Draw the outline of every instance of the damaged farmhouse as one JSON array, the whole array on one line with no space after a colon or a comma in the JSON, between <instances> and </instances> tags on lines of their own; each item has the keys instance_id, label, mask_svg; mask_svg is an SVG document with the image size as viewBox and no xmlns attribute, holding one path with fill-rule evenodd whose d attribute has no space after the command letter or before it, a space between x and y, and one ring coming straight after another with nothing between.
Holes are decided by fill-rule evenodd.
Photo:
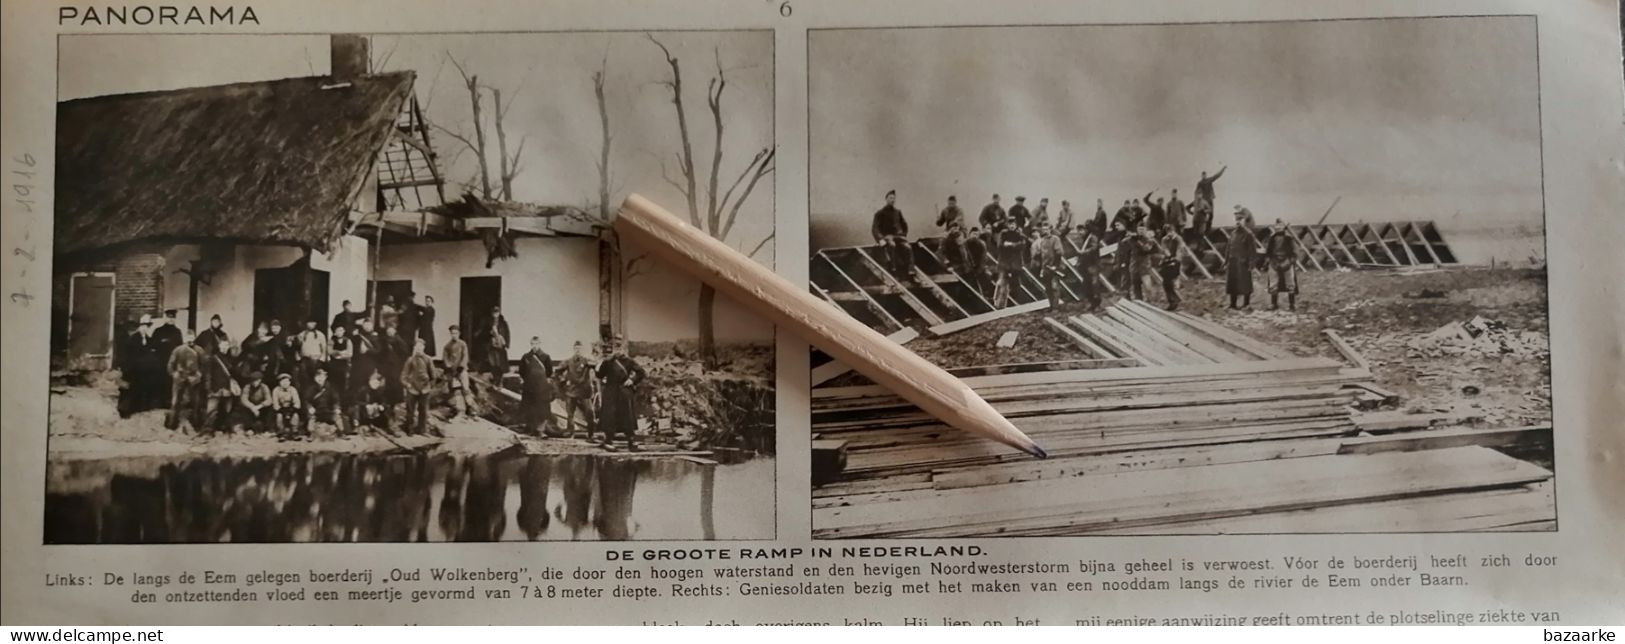
<instances>
[{"instance_id":1,"label":"damaged farmhouse","mask_svg":"<svg viewBox=\"0 0 1625 644\"><path fill-rule=\"evenodd\" d=\"M598 132L567 131L554 106L510 113L515 97L463 66L483 55L491 75L532 73L501 65L533 58L514 52L536 47L604 49L609 42L647 43L644 35L515 34L471 44L457 36L400 36L382 53L368 36L244 37L236 42L287 57L322 46L330 53L330 73L177 87L131 93L84 91L58 104L51 404L45 539L49 543L578 540L772 538L773 433L771 344L697 339L692 311L678 321L626 292L633 272L600 207L522 202L514 191L610 198L608 116L649 108L605 102L604 67L555 70L573 84L548 96L605 128L601 158ZM603 185L558 176L516 181L526 140L581 134L605 168ZM415 69L385 69L397 50L405 65L455 67L465 81L439 87L452 96L434 104L435 85ZM184 58L203 44L175 35L155 55ZM116 41L85 35L64 46L117 52ZM638 59L657 72L668 66L651 45ZM225 63L198 73L212 80L232 71Z\"/></svg>"}]
</instances>

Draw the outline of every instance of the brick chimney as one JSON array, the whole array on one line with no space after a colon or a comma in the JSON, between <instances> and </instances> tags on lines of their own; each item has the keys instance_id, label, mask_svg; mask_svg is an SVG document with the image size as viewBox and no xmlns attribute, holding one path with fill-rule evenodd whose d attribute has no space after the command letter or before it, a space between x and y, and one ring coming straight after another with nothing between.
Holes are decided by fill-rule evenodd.
<instances>
[{"instance_id":1,"label":"brick chimney","mask_svg":"<svg viewBox=\"0 0 1625 644\"><path fill-rule=\"evenodd\" d=\"M370 57L370 41L364 36L353 34L333 34L330 38L330 76L334 82L348 82L365 76L369 73Z\"/></svg>"}]
</instances>

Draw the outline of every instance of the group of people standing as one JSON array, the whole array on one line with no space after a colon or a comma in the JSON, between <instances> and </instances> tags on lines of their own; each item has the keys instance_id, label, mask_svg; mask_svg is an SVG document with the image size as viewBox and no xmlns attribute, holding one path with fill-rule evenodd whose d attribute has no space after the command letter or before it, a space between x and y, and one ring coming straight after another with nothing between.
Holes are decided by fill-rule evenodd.
<instances>
[{"instance_id":1,"label":"group of people standing","mask_svg":"<svg viewBox=\"0 0 1625 644\"><path fill-rule=\"evenodd\" d=\"M1068 300L1062 281L1071 269L1081 278L1079 298L1093 310L1101 305L1101 281L1108 281L1131 299L1141 299L1160 282L1168 309L1176 310L1181 301L1177 282L1184 273L1184 258L1202 261L1189 247L1211 234L1216 193L1214 185L1228 167L1212 173L1202 172L1190 202L1183 201L1175 188L1165 200L1149 191L1142 199L1129 199L1110 217L1099 198L1093 215L1080 219L1065 199L1052 218L1049 199L1041 198L1035 208L1029 209L1024 196L1017 196L1007 211L996 193L972 223L951 195L934 223L945 232L937 248L944 263L997 309L1012 304L1011 292L1025 273L1040 282L1052 304ZM1260 254L1254 234L1232 234L1227 249L1227 290L1236 309L1250 305L1253 269L1268 266L1273 272L1272 303L1282 291L1289 294L1289 305L1295 308L1297 285L1295 270L1299 247L1279 219ZM896 191L887 192L885 205L874 214L871 232L878 247L879 258L894 275L913 277L915 260L906 219L896 205ZM1252 212L1236 205L1237 230L1253 231Z\"/></svg>"},{"instance_id":2,"label":"group of people standing","mask_svg":"<svg viewBox=\"0 0 1625 644\"><path fill-rule=\"evenodd\" d=\"M630 449L637 424L633 391L647 375L625 351L625 341L616 338L606 359L596 362L583 353L580 341L573 356L556 366L535 336L514 371L508 352L512 335L499 307L493 307L474 335L475 346L471 348L456 323L447 327L448 338L436 356L434 299L426 296L420 304L410 295L403 303L387 297L375 310L356 311L348 299L329 325L310 318L300 329L288 330L276 318L262 322L241 342L234 339L216 314L201 333L175 327L173 309L158 318L145 314L120 346L118 366L124 379L118 407L122 416L167 407L166 427L190 433L244 430L291 439L309 437L312 423L332 424L340 435L361 432L429 434L430 400L442 392L453 417L471 409L470 373L483 369L497 386L516 375L527 430L555 432L552 404L558 394L564 396L567 432L581 416L590 436L602 424L606 445L613 433L624 434Z\"/></svg>"}]
</instances>

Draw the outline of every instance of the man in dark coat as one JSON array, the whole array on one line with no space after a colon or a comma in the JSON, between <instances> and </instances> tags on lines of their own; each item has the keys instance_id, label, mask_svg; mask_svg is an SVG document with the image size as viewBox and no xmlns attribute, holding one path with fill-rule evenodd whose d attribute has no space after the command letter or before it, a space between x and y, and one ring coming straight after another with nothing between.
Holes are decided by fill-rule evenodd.
<instances>
[{"instance_id":1,"label":"man in dark coat","mask_svg":"<svg viewBox=\"0 0 1625 644\"><path fill-rule=\"evenodd\" d=\"M1146 227L1154 235L1160 235L1167 220L1168 213L1161 198L1153 199L1153 192L1146 193L1144 202L1149 210L1145 221Z\"/></svg>"},{"instance_id":2,"label":"man in dark coat","mask_svg":"<svg viewBox=\"0 0 1625 644\"><path fill-rule=\"evenodd\" d=\"M1194 192L1196 199L1206 201L1209 205L1216 204L1216 193L1214 188L1214 184L1223 174L1228 166L1224 166L1210 177L1206 171L1202 171Z\"/></svg>"},{"instance_id":3,"label":"man in dark coat","mask_svg":"<svg viewBox=\"0 0 1625 644\"><path fill-rule=\"evenodd\" d=\"M963 241L964 257L964 268L961 274L970 284L974 288L985 297L988 295L987 280L987 272L988 249L984 234L980 227L973 227Z\"/></svg>"},{"instance_id":4,"label":"man in dark coat","mask_svg":"<svg viewBox=\"0 0 1625 644\"><path fill-rule=\"evenodd\" d=\"M1123 246L1131 250L1130 281L1130 298L1139 301L1144 301L1147 288L1153 279L1153 273L1163 255L1162 249L1149 228L1143 228L1123 241Z\"/></svg>"},{"instance_id":5,"label":"man in dark coat","mask_svg":"<svg viewBox=\"0 0 1625 644\"><path fill-rule=\"evenodd\" d=\"M174 323L178 310L170 309L165 311L163 317L155 321L152 337L155 344L156 357L161 365L167 365L172 352L185 342L182 331ZM157 398L156 402L158 407L169 408L173 402L171 377L166 369L159 371Z\"/></svg>"},{"instance_id":6,"label":"man in dark coat","mask_svg":"<svg viewBox=\"0 0 1625 644\"><path fill-rule=\"evenodd\" d=\"M164 365L158 357L159 347L157 340L153 336L152 317L144 314L140 319L136 329L126 337L121 353L121 372L127 385L121 393L120 415L126 416L159 407Z\"/></svg>"},{"instance_id":7,"label":"man in dark coat","mask_svg":"<svg viewBox=\"0 0 1625 644\"><path fill-rule=\"evenodd\" d=\"M238 399L239 419L247 431L259 433L270 433L276 429L271 407L271 388L263 381L263 373L256 371L250 373Z\"/></svg>"},{"instance_id":8,"label":"man in dark coat","mask_svg":"<svg viewBox=\"0 0 1625 644\"><path fill-rule=\"evenodd\" d=\"M1113 216L1110 223L1110 229L1115 229L1121 224L1124 232L1132 232L1136 224L1135 219L1135 213L1130 201L1126 199L1123 204L1116 212Z\"/></svg>"},{"instance_id":9,"label":"man in dark coat","mask_svg":"<svg viewBox=\"0 0 1625 644\"><path fill-rule=\"evenodd\" d=\"M1237 217L1236 225L1231 231L1226 247L1226 291L1230 301L1230 309L1240 309L1249 307L1253 286L1252 272L1257 258L1257 240L1241 217Z\"/></svg>"},{"instance_id":10,"label":"man in dark coat","mask_svg":"<svg viewBox=\"0 0 1625 644\"><path fill-rule=\"evenodd\" d=\"M1182 300L1178 293L1178 281L1182 273L1181 251L1184 242L1176 226L1170 223L1164 226L1164 233L1160 241L1164 255L1158 267L1158 274L1162 281L1166 304L1166 308L1171 311L1177 310L1179 304Z\"/></svg>"},{"instance_id":11,"label":"man in dark coat","mask_svg":"<svg viewBox=\"0 0 1625 644\"><path fill-rule=\"evenodd\" d=\"M353 304L351 300L345 299L341 305L342 310L334 316L329 330L330 334L333 328L343 327L353 332L358 326L359 320L367 316L363 313L353 311Z\"/></svg>"},{"instance_id":12,"label":"man in dark coat","mask_svg":"<svg viewBox=\"0 0 1625 644\"><path fill-rule=\"evenodd\" d=\"M874 213L872 222L871 231L875 243L879 245L889 269L896 275L906 279L912 272L912 252L907 242L908 225L900 210L895 205L896 193L894 189L885 194L885 205Z\"/></svg>"},{"instance_id":13,"label":"man in dark coat","mask_svg":"<svg viewBox=\"0 0 1625 644\"><path fill-rule=\"evenodd\" d=\"M418 334L421 327L421 309L416 300L416 293L410 291L400 306L397 321L397 329L399 335L409 350L414 341L418 338Z\"/></svg>"},{"instance_id":14,"label":"man in dark coat","mask_svg":"<svg viewBox=\"0 0 1625 644\"><path fill-rule=\"evenodd\" d=\"M1063 279L1066 271L1064 246L1060 237L1055 230L1047 225L1040 224L1038 231L1039 238L1032 244L1031 254L1038 271L1039 279L1043 284L1051 306L1057 307L1065 301Z\"/></svg>"},{"instance_id":15,"label":"man in dark coat","mask_svg":"<svg viewBox=\"0 0 1625 644\"><path fill-rule=\"evenodd\" d=\"M210 317L208 328L198 333L195 342L196 346L205 354L209 354L218 350L222 342L230 341L230 335L224 330L222 318L216 313Z\"/></svg>"},{"instance_id":16,"label":"man in dark coat","mask_svg":"<svg viewBox=\"0 0 1625 644\"><path fill-rule=\"evenodd\" d=\"M1017 196L1015 199L1015 204L1010 207L1007 220L1010 225L1026 234L1030 226L1031 214L1025 205L1025 196Z\"/></svg>"},{"instance_id":17,"label":"man in dark coat","mask_svg":"<svg viewBox=\"0 0 1625 644\"><path fill-rule=\"evenodd\" d=\"M358 327L350 336L352 351L348 382L345 386L349 392L357 393L368 387L372 373L378 369L379 351L378 341L371 318L359 318Z\"/></svg>"},{"instance_id":18,"label":"man in dark coat","mask_svg":"<svg viewBox=\"0 0 1625 644\"><path fill-rule=\"evenodd\" d=\"M483 326L479 340L483 353L482 357L486 367L490 372L495 383L500 384L503 375L507 373L509 360L508 349L511 344L511 335L508 323L501 313L500 307L493 307L491 314Z\"/></svg>"},{"instance_id":19,"label":"man in dark coat","mask_svg":"<svg viewBox=\"0 0 1625 644\"><path fill-rule=\"evenodd\" d=\"M1281 219L1276 219L1269 237L1266 242L1265 253L1272 276L1268 289L1271 296L1271 309L1278 309L1278 298L1280 293L1287 293L1289 298L1289 309L1295 311L1296 297L1298 293L1298 282L1296 276L1296 269L1298 258L1298 242L1288 231L1286 226Z\"/></svg>"},{"instance_id":20,"label":"man in dark coat","mask_svg":"<svg viewBox=\"0 0 1625 644\"><path fill-rule=\"evenodd\" d=\"M525 353L520 360L520 374L523 380L522 391L522 406L524 410L525 428L531 435L556 434L552 417L553 387L552 383L553 369L553 360L542 348L540 338L533 336L530 340L530 350Z\"/></svg>"},{"instance_id":21,"label":"man in dark coat","mask_svg":"<svg viewBox=\"0 0 1625 644\"><path fill-rule=\"evenodd\" d=\"M468 345L461 339L460 326L453 324L448 329L449 339L444 348L442 356L454 416L467 412L470 406L470 397L468 376L470 363Z\"/></svg>"},{"instance_id":22,"label":"man in dark coat","mask_svg":"<svg viewBox=\"0 0 1625 644\"><path fill-rule=\"evenodd\" d=\"M1000 198L999 194L993 194L990 202L982 210L979 216L978 223L982 229L991 233L1004 224L1007 218L1006 210L1000 205Z\"/></svg>"},{"instance_id":23,"label":"man in dark coat","mask_svg":"<svg viewBox=\"0 0 1625 644\"><path fill-rule=\"evenodd\" d=\"M993 307L1002 308L1011 304L1011 292L1019 282L1020 274L1024 268L1028 245L1027 237L1017 226L1006 226L996 234L997 250L997 281L995 285Z\"/></svg>"},{"instance_id":24,"label":"man in dark coat","mask_svg":"<svg viewBox=\"0 0 1625 644\"><path fill-rule=\"evenodd\" d=\"M166 370L171 384L171 403L165 426L171 429L181 428L184 434L198 430L201 422L203 367L203 357L195 346L193 333L188 330L183 333L181 344L169 353Z\"/></svg>"},{"instance_id":25,"label":"man in dark coat","mask_svg":"<svg viewBox=\"0 0 1625 644\"><path fill-rule=\"evenodd\" d=\"M1187 225L1187 215L1186 205L1180 198L1177 189L1172 189L1165 207L1166 211L1167 223L1173 225L1175 232L1183 234Z\"/></svg>"},{"instance_id":26,"label":"man in dark coat","mask_svg":"<svg viewBox=\"0 0 1625 644\"><path fill-rule=\"evenodd\" d=\"M1081 277L1084 290L1082 296L1091 311L1098 309L1101 303L1100 265L1101 261L1100 251L1102 243L1100 237L1092 234L1084 234L1077 242L1078 254L1074 261L1078 272Z\"/></svg>"},{"instance_id":27,"label":"man in dark coat","mask_svg":"<svg viewBox=\"0 0 1625 644\"><path fill-rule=\"evenodd\" d=\"M1085 227L1087 233L1099 239L1104 237L1108 229L1108 217L1103 205L1103 199L1097 199L1097 208L1094 215L1088 222Z\"/></svg>"},{"instance_id":28,"label":"man in dark coat","mask_svg":"<svg viewBox=\"0 0 1625 644\"><path fill-rule=\"evenodd\" d=\"M599 421L604 430L603 446L609 447L618 432L626 437L628 451L637 451L634 438L638 423L635 395L637 388L647 377L646 371L628 355L624 338L617 336L611 344L612 355L601 362L596 370L601 390Z\"/></svg>"},{"instance_id":29,"label":"man in dark coat","mask_svg":"<svg viewBox=\"0 0 1625 644\"><path fill-rule=\"evenodd\" d=\"M401 371L407 358L410 354L410 348L400 336L396 327L385 327L383 335L379 338L377 350L377 370L385 377L386 389L392 403L400 403L403 399L400 378Z\"/></svg>"},{"instance_id":30,"label":"man in dark coat","mask_svg":"<svg viewBox=\"0 0 1625 644\"><path fill-rule=\"evenodd\" d=\"M436 343L435 326L437 313L433 297L425 295L423 303L418 306L418 337L424 340L426 354L432 357L436 355Z\"/></svg>"},{"instance_id":31,"label":"man in dark coat","mask_svg":"<svg viewBox=\"0 0 1625 644\"><path fill-rule=\"evenodd\" d=\"M378 433L390 433L390 425L392 410L385 387L385 381L382 375L373 371L367 378L365 386L360 389L356 395L356 403L354 409L355 417L352 424L357 430L370 429Z\"/></svg>"},{"instance_id":32,"label":"man in dark coat","mask_svg":"<svg viewBox=\"0 0 1625 644\"><path fill-rule=\"evenodd\" d=\"M946 231L958 227L964 226L964 213L957 203L957 196L950 195L947 200L947 205L939 214L936 225Z\"/></svg>"},{"instance_id":33,"label":"man in dark coat","mask_svg":"<svg viewBox=\"0 0 1625 644\"><path fill-rule=\"evenodd\" d=\"M313 430L316 422L335 426L339 434L348 434L347 418L342 409L342 398L336 388L330 384L328 371L319 367L312 375L312 380L301 396L305 409L308 427Z\"/></svg>"}]
</instances>

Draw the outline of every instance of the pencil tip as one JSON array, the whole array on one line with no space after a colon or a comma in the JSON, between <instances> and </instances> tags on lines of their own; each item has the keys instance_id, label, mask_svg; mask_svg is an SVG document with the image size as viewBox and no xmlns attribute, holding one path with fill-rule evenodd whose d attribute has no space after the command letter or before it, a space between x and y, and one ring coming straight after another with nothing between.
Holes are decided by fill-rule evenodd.
<instances>
[{"instance_id":1,"label":"pencil tip","mask_svg":"<svg viewBox=\"0 0 1625 644\"><path fill-rule=\"evenodd\" d=\"M1046 450L1037 445L1033 445L1029 451L1030 454L1040 459L1047 459L1049 456Z\"/></svg>"}]
</instances>

